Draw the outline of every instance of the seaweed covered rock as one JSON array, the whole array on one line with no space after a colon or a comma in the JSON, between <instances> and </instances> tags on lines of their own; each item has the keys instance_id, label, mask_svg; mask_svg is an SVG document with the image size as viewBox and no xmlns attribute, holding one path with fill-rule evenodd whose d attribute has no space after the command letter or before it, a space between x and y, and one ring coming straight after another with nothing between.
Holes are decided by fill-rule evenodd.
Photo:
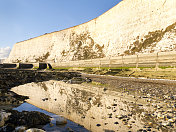
<instances>
[{"instance_id":1,"label":"seaweed covered rock","mask_svg":"<svg viewBox=\"0 0 176 132\"><path fill-rule=\"evenodd\" d=\"M0 112L0 127L4 126L6 121L7 119L8 121L8 119L11 114L12 113L8 113L2 110Z\"/></svg>"},{"instance_id":2,"label":"seaweed covered rock","mask_svg":"<svg viewBox=\"0 0 176 132\"><path fill-rule=\"evenodd\" d=\"M23 126L27 128L38 128L40 126L45 125L50 122L50 116L43 114L45 113L36 112L38 111L34 111L28 112L30 111L25 111L19 112L15 110L9 110L5 112L4 112L1 117L3 117L1 122L0 131L1 132L9 131L13 131L19 126ZM8 116L3 116L6 115Z\"/></svg>"},{"instance_id":3,"label":"seaweed covered rock","mask_svg":"<svg viewBox=\"0 0 176 132\"><path fill-rule=\"evenodd\" d=\"M11 114L8 121L6 122L12 124L20 126L19 125L23 126L21 125L27 125L29 127L36 127L38 125L44 125L50 122L50 116L43 114L45 113L36 112L38 111L34 111L28 112L30 111L25 111L19 112L15 110L8 110L12 113Z\"/></svg>"},{"instance_id":4,"label":"seaweed covered rock","mask_svg":"<svg viewBox=\"0 0 176 132\"><path fill-rule=\"evenodd\" d=\"M25 96L17 95L16 93L6 90L1 90L0 97L0 105L13 105L17 106L25 102L24 101L24 100L29 98Z\"/></svg>"}]
</instances>

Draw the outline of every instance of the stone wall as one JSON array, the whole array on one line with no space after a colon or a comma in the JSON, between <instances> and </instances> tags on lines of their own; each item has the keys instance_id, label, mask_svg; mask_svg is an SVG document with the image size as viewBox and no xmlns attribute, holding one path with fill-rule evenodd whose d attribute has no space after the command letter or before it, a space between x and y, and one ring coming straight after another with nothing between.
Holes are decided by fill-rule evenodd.
<instances>
[{"instance_id":1,"label":"stone wall","mask_svg":"<svg viewBox=\"0 0 176 132\"><path fill-rule=\"evenodd\" d=\"M108 57L112 57L122 55L132 55L138 53L148 53L170 51L174 51L176 48L175 46L176 42L176 0L124 0L102 15L86 23L64 30L51 33L45 34L41 36L17 43L14 46L7 61L8 62L59 62L63 60L74 60L80 60L100 58Z\"/></svg>"}]
</instances>

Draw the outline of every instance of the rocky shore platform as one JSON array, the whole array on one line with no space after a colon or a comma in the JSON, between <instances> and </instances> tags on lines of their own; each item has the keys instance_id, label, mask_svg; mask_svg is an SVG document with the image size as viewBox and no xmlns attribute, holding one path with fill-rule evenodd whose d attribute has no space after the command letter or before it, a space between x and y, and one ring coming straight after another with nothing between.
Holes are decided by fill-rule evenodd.
<instances>
[{"instance_id":1,"label":"rocky shore platform","mask_svg":"<svg viewBox=\"0 0 176 132\"><path fill-rule=\"evenodd\" d=\"M0 132L10 132L14 131L17 132L21 132L25 131L27 132L44 131L41 129L37 129L42 127L41 126L45 125L50 122L50 117L42 113L38 112L31 112L27 111L19 112L15 110L11 110L14 108L24 103L27 98L28 100L28 97L19 95L9 90L11 89L11 88L33 82L41 82L51 80L64 80L68 81L74 77L78 77L82 76L79 73L75 72L57 72L38 70L29 70L9 69L0 69ZM31 128L36 128L34 129L29 129Z\"/></svg>"},{"instance_id":2,"label":"rocky shore platform","mask_svg":"<svg viewBox=\"0 0 176 132\"><path fill-rule=\"evenodd\" d=\"M143 127L135 131L141 132L152 131L175 132L176 130L176 80L158 79L135 78L111 76L98 75L90 74L84 74L83 72L82 77L87 77L91 79L94 83L93 82L94 85L102 87L104 92L108 94L108 91L121 93L119 94L124 100L126 98L127 100L123 102L129 106L128 113L129 114L119 115L114 115L112 111L111 117L114 116L119 119L125 124L128 126L128 125L132 128L134 122L129 123L132 118L136 118L136 115L142 122L143 120ZM110 109L114 107L115 108L114 106L110 106ZM123 107L121 111L124 111Z\"/></svg>"},{"instance_id":3,"label":"rocky shore platform","mask_svg":"<svg viewBox=\"0 0 176 132\"><path fill-rule=\"evenodd\" d=\"M32 86L36 86L36 92L40 87L42 92L49 96L41 100L41 102L50 104L55 102L55 107L59 104L63 104L63 102L59 102L59 98L58 95L67 98L68 102L65 105L68 111L65 111L65 107L60 105L57 109L61 109L61 111L69 112L69 109L75 111L77 114L77 110L84 111L81 120L86 122L92 120L94 126L91 126L90 130L112 130L106 127L113 128L112 131L119 130L117 131L132 132L134 131L139 132L153 131L154 132L172 132L176 131L176 81L174 80L151 79L120 77L101 75L86 74L77 72L46 71L32 70L0 69L0 126L0 131L14 131L20 126L25 127L25 130L34 127L39 130L41 125L50 122L49 116L41 114L40 112L19 112L11 109L24 103L28 96L21 96L9 90L19 85L18 89L30 88ZM50 95L54 89L58 92L59 89L63 89L58 93L54 92L53 95ZM44 122L38 123L38 119L42 119L45 118ZM27 116L31 116L32 123L28 120ZM100 115L97 113L93 114L97 110L102 113ZM93 113L91 119L89 119L89 114ZM97 101L93 102L94 97ZM89 107L89 110L83 110ZM58 85L54 86L53 87L53 83ZM45 95L41 94L40 96L42 97ZM77 89L82 88L82 91ZM64 90L68 92L63 93ZM82 95L80 99L77 98ZM58 96L52 96L56 94ZM33 101L32 97L30 101ZM33 116L36 115L36 118Z\"/></svg>"}]
</instances>

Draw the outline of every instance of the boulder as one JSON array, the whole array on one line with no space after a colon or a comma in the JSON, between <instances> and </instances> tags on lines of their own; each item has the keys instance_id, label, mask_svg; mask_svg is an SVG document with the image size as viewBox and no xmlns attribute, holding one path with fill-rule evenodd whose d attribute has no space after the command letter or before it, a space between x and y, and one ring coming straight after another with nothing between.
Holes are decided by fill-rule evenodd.
<instances>
[{"instance_id":1,"label":"boulder","mask_svg":"<svg viewBox=\"0 0 176 132\"><path fill-rule=\"evenodd\" d=\"M19 112L15 110L9 110L12 114L10 115L8 120L7 122L8 124L12 124L16 126L26 126L30 128L30 127L34 127L34 128L38 125L45 125L50 122L50 116L43 114L45 113L36 112L38 111L34 111L28 112L30 111L25 111Z\"/></svg>"},{"instance_id":2,"label":"boulder","mask_svg":"<svg viewBox=\"0 0 176 132\"><path fill-rule=\"evenodd\" d=\"M67 124L67 119L61 116L59 117L57 117L56 120L56 125L63 125Z\"/></svg>"}]
</instances>

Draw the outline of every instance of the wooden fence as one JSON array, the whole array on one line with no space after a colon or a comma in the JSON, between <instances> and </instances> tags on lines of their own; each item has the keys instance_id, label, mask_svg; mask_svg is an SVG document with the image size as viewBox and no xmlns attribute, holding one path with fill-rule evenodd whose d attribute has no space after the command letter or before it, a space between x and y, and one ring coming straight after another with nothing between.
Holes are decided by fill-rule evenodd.
<instances>
[{"instance_id":1,"label":"wooden fence","mask_svg":"<svg viewBox=\"0 0 176 132\"><path fill-rule=\"evenodd\" d=\"M70 61L61 61L56 63L52 63L50 64L54 67L111 67L137 67L135 68L142 67L175 67L176 65L176 51L171 51L173 52L162 52L146 54L142 54L126 56L111 57L107 58L92 59L88 60Z\"/></svg>"}]
</instances>

